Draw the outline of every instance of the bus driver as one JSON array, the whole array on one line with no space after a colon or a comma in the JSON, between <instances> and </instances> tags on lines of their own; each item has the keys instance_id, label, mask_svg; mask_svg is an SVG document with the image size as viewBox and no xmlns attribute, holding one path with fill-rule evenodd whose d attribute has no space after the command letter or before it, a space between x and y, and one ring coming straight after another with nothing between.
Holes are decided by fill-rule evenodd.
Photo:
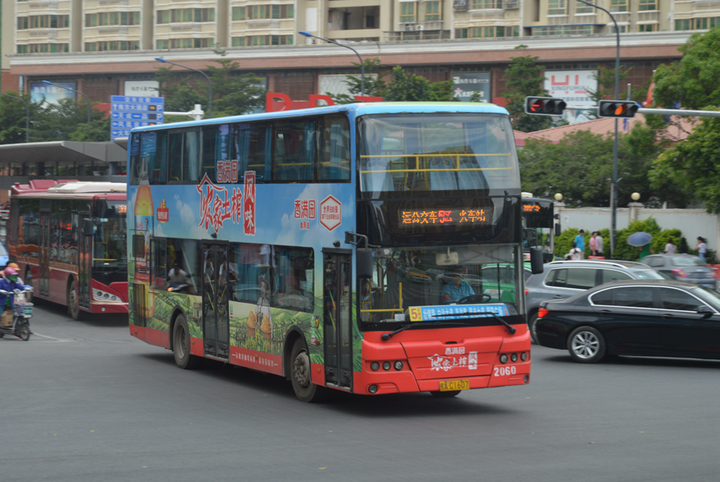
<instances>
[{"instance_id":1,"label":"bus driver","mask_svg":"<svg viewBox=\"0 0 720 482\"><path fill-rule=\"evenodd\" d=\"M457 302L463 298L474 295L474 291L467 281L462 279L463 269L460 265L453 268L451 273L445 274L445 277L450 279L451 281L446 283L442 290L441 295L442 302L445 303Z\"/></svg>"}]
</instances>

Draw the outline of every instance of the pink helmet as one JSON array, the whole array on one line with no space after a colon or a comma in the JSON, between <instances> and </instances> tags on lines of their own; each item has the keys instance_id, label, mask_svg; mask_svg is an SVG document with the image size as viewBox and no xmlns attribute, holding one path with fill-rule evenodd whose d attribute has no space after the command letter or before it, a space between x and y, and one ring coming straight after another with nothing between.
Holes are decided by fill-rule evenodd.
<instances>
[{"instance_id":1,"label":"pink helmet","mask_svg":"<svg viewBox=\"0 0 720 482\"><path fill-rule=\"evenodd\" d=\"M17 275L17 273L15 269L11 267L7 267L4 271L4 274L7 276L13 275Z\"/></svg>"}]
</instances>

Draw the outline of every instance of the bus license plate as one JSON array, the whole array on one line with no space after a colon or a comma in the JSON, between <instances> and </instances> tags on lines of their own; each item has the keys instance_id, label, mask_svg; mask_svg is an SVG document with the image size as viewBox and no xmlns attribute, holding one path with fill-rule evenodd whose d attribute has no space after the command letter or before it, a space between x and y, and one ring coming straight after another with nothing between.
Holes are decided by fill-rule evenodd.
<instances>
[{"instance_id":1,"label":"bus license plate","mask_svg":"<svg viewBox=\"0 0 720 482\"><path fill-rule=\"evenodd\" d=\"M469 389L469 382L468 378L463 380L457 380L439 381L439 391L452 391Z\"/></svg>"}]
</instances>

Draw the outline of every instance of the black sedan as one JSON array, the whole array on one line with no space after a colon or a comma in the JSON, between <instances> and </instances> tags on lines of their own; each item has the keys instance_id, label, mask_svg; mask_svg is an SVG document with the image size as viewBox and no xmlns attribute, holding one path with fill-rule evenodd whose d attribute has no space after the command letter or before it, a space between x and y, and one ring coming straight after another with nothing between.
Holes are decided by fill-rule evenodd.
<instances>
[{"instance_id":1,"label":"black sedan","mask_svg":"<svg viewBox=\"0 0 720 482\"><path fill-rule=\"evenodd\" d=\"M720 294L703 286L685 282L665 280L631 280L604 284L561 301L548 301L541 303L536 324L536 331L539 344L550 348L567 349L574 360L585 363L599 362L607 355L651 356L720 359Z\"/></svg>"}]
</instances>

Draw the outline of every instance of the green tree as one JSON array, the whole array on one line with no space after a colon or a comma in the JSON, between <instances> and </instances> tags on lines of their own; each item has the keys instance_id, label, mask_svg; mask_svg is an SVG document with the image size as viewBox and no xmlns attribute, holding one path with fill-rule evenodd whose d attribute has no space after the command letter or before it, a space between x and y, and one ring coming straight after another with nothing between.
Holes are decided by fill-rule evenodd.
<instances>
[{"instance_id":1,"label":"green tree","mask_svg":"<svg viewBox=\"0 0 720 482\"><path fill-rule=\"evenodd\" d=\"M553 197L556 192L562 193L566 204L577 207L596 206L609 206L610 199L613 159L613 135L604 136L586 131L577 131L567 135L556 144L542 140L529 139L518 153L523 189L541 197ZM620 135L618 158L618 205L622 206L631 201L630 195L635 191L643 193L646 198L655 197L661 202L678 202L684 199L680 190L667 185L653 191L648 180L648 171L662 149L654 130L642 124L636 124L630 133Z\"/></svg>"},{"instance_id":2,"label":"green tree","mask_svg":"<svg viewBox=\"0 0 720 482\"><path fill-rule=\"evenodd\" d=\"M716 106L720 105L720 56L720 27L715 27L707 32L693 34L684 45L677 49L684 55L680 62L667 65L660 65L657 69L653 78L655 85L653 90L654 104L670 108L679 103L683 108L692 109L700 109L710 106Z\"/></svg>"},{"instance_id":3,"label":"green tree","mask_svg":"<svg viewBox=\"0 0 720 482\"><path fill-rule=\"evenodd\" d=\"M26 140L26 127L27 113L25 105L20 100L6 96L0 96L0 144L7 144L24 143ZM36 105L31 104L30 95L20 95L12 91L7 91L6 93L13 96L22 98L27 103L31 119L37 110ZM30 129L32 134L32 126Z\"/></svg>"},{"instance_id":4,"label":"green tree","mask_svg":"<svg viewBox=\"0 0 720 482\"><path fill-rule=\"evenodd\" d=\"M31 111L31 142L67 140L106 141L110 140L110 127L109 122L104 113L91 108L91 122L88 124L88 107L84 99L78 102L74 99L66 98L61 100L56 104L50 104L44 101L38 104L32 104Z\"/></svg>"},{"instance_id":5,"label":"green tree","mask_svg":"<svg viewBox=\"0 0 720 482\"><path fill-rule=\"evenodd\" d=\"M212 61L218 65L207 65L210 81L212 88L213 117L245 114L263 106L265 101L264 97L265 89L260 85L262 80L250 73L240 73L238 70L240 66L238 62L223 58ZM189 71L184 72L179 81L179 72L171 67L159 67L154 75L160 86L159 95L165 98L165 111L186 112L194 109L195 104L200 104L207 115L208 111L209 88L206 79ZM214 53L222 57L226 55L225 50L215 49ZM175 116L166 120L176 120Z\"/></svg>"},{"instance_id":6,"label":"green tree","mask_svg":"<svg viewBox=\"0 0 720 482\"><path fill-rule=\"evenodd\" d=\"M694 195L698 200L705 202L707 211L713 213L720 213L720 162L717 155L720 150L720 118L713 118L705 117L697 124L695 130L683 141L662 153L655 161L649 174L652 186L657 189L673 184L680 187L687 197ZM710 107L709 110L717 110L717 107Z\"/></svg>"},{"instance_id":7,"label":"green tree","mask_svg":"<svg viewBox=\"0 0 720 482\"><path fill-rule=\"evenodd\" d=\"M382 65L379 58L368 58L363 61L365 75L364 92L365 96L371 96L384 97L387 93L387 82L384 80L389 72L381 70L386 66ZM336 95L326 92L326 95L332 98L335 104L346 104L355 102L354 97L362 94L362 80L361 76L350 75L345 82L351 94L340 94ZM359 69L360 63L352 63Z\"/></svg>"},{"instance_id":8,"label":"green tree","mask_svg":"<svg viewBox=\"0 0 720 482\"><path fill-rule=\"evenodd\" d=\"M452 80L438 82L432 83L424 77L410 73L406 73L400 66L396 66L393 70L391 76L391 82L384 97L384 101L418 101L422 102L433 101L454 101L452 94Z\"/></svg>"},{"instance_id":9,"label":"green tree","mask_svg":"<svg viewBox=\"0 0 720 482\"><path fill-rule=\"evenodd\" d=\"M544 77L542 73L542 67L535 61L540 57L528 56L511 57L511 62L505 72L504 77L507 83L503 97L507 103L506 107L513 121L513 129L523 132L531 132L549 128L552 123L550 116L525 114L524 105L526 96L547 96L548 92L543 87ZM526 49L526 45L521 45L515 48L521 50Z\"/></svg>"}]
</instances>

